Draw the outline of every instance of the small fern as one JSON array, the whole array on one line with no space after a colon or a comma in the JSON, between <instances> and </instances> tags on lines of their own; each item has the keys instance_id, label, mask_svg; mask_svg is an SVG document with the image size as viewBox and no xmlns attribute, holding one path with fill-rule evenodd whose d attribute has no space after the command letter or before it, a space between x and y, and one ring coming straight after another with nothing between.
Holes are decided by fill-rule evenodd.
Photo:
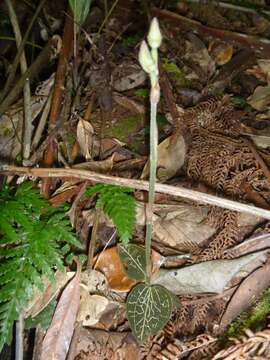
<instances>
[{"instance_id":1,"label":"small fern","mask_svg":"<svg viewBox=\"0 0 270 360\"><path fill-rule=\"evenodd\" d=\"M104 184L97 184L87 189L86 194L88 197L98 192L98 199L95 207L101 208L105 214L109 216L115 225L116 226L120 241L124 244L127 244L132 237L133 232L135 223L135 202L134 198L130 195L134 190L130 188L112 185Z\"/></svg>"},{"instance_id":2,"label":"small fern","mask_svg":"<svg viewBox=\"0 0 270 360\"><path fill-rule=\"evenodd\" d=\"M45 200L40 197L38 191L34 189L32 183L27 182L18 186L17 190L6 188L0 193L0 272L0 352L5 343L11 341L13 323L18 317L32 297L34 285L42 290L43 286L41 279L43 275L47 276L50 280L54 280L54 268L63 269L62 258L67 245L82 247L71 231L71 227L69 221L65 217L64 208L54 208Z\"/></svg>"}]
</instances>

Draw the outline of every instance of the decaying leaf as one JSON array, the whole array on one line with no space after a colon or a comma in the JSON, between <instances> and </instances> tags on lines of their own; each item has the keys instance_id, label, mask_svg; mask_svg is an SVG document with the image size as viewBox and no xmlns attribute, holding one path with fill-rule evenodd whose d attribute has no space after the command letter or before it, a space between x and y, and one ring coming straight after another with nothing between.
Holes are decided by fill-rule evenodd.
<instances>
[{"instance_id":1,"label":"decaying leaf","mask_svg":"<svg viewBox=\"0 0 270 360\"><path fill-rule=\"evenodd\" d=\"M183 136L176 136L172 135L167 138L158 145L158 153L157 172L157 176L159 180L163 182L171 178L177 174L182 167L185 161L186 151L186 145ZM143 180L149 176L149 159L143 170L141 177Z\"/></svg>"},{"instance_id":2,"label":"decaying leaf","mask_svg":"<svg viewBox=\"0 0 270 360\"><path fill-rule=\"evenodd\" d=\"M206 240L212 236L213 236L216 231L215 227L210 225L205 222L208 212L208 207L196 207L188 204L170 205L156 205L154 206L153 231L153 239L162 244L183 253L184 252L189 252L194 253L198 252ZM141 225L145 225L145 211L144 204L137 202L136 212L137 214L137 223Z\"/></svg>"},{"instance_id":3,"label":"decaying leaf","mask_svg":"<svg viewBox=\"0 0 270 360\"><path fill-rule=\"evenodd\" d=\"M43 341L42 348L40 356L40 360L65 360L74 329L75 322L80 300L80 282L81 270L78 262L78 268L75 277L72 279L63 292L56 308L51 325L48 330Z\"/></svg>"},{"instance_id":4,"label":"decaying leaf","mask_svg":"<svg viewBox=\"0 0 270 360\"><path fill-rule=\"evenodd\" d=\"M209 50L212 57L218 66L219 65L223 65L227 63L231 60L233 53L233 46L229 43L227 43L220 41L217 40L215 41L210 42L209 46Z\"/></svg>"},{"instance_id":5,"label":"decaying leaf","mask_svg":"<svg viewBox=\"0 0 270 360\"><path fill-rule=\"evenodd\" d=\"M89 171L93 171L105 173L111 171L113 167L114 163L114 154L111 155L111 156L104 160L98 161L90 161L73 165L73 168L89 170Z\"/></svg>"},{"instance_id":6,"label":"decaying leaf","mask_svg":"<svg viewBox=\"0 0 270 360\"><path fill-rule=\"evenodd\" d=\"M101 330L87 329L80 327L78 330L77 339L80 339L80 341L76 341L75 349L71 357L67 358L70 360L76 359L85 360L100 360L104 359L117 360L121 359L126 360L142 360L140 353L140 349L135 339L130 332L117 332Z\"/></svg>"},{"instance_id":7,"label":"decaying leaf","mask_svg":"<svg viewBox=\"0 0 270 360\"><path fill-rule=\"evenodd\" d=\"M67 272L56 271L55 276L55 283L50 282L45 276L43 281L44 287L44 291L40 291L37 287L34 291L34 295L32 299L29 303L25 313L25 318L30 316L33 318L37 316L51 301L51 300L57 296L60 291L71 278L75 274L72 272L65 273Z\"/></svg>"},{"instance_id":8,"label":"decaying leaf","mask_svg":"<svg viewBox=\"0 0 270 360\"><path fill-rule=\"evenodd\" d=\"M106 293L108 290L108 284L105 275L98 271L96 270L90 269L82 272L81 277L81 281L83 285L87 290L90 293L97 293L95 292L102 293Z\"/></svg>"},{"instance_id":9,"label":"decaying leaf","mask_svg":"<svg viewBox=\"0 0 270 360\"><path fill-rule=\"evenodd\" d=\"M255 66L251 69L249 69L248 68L247 73L252 74L258 78L260 80L270 83L270 60L268 59L258 59L257 62L258 65Z\"/></svg>"},{"instance_id":10,"label":"decaying leaf","mask_svg":"<svg viewBox=\"0 0 270 360\"><path fill-rule=\"evenodd\" d=\"M94 260L95 264L94 269L101 271L105 275L109 285L112 290L120 292L126 292L130 290L136 283L136 281L129 278L124 270L122 263L119 256L118 250L116 246L107 249L96 256Z\"/></svg>"},{"instance_id":11,"label":"decaying leaf","mask_svg":"<svg viewBox=\"0 0 270 360\"><path fill-rule=\"evenodd\" d=\"M270 85L266 85L268 86L258 86L255 90L253 94L248 98L247 102L255 109L259 111L262 111L267 110L270 104Z\"/></svg>"},{"instance_id":12,"label":"decaying leaf","mask_svg":"<svg viewBox=\"0 0 270 360\"><path fill-rule=\"evenodd\" d=\"M207 49L204 44L196 35L193 34L189 36L189 41L186 41L186 52L184 58L188 61L198 64L201 70L201 74L206 78L200 80L205 80L213 75L215 70L215 63L210 56ZM198 73L192 72L185 77L190 80L193 79L199 79L200 75Z\"/></svg>"},{"instance_id":13,"label":"decaying leaf","mask_svg":"<svg viewBox=\"0 0 270 360\"><path fill-rule=\"evenodd\" d=\"M114 69L113 75L114 81L113 86L115 90L121 92L132 89L139 86L144 83L146 79L146 75L139 65L135 64L136 65L132 64L124 63Z\"/></svg>"},{"instance_id":14,"label":"decaying leaf","mask_svg":"<svg viewBox=\"0 0 270 360\"><path fill-rule=\"evenodd\" d=\"M267 255L267 251L262 251L257 253L243 256L237 259L229 260L213 260L174 270L160 270L153 278L152 282L163 286L172 292L178 295L208 293L220 293L238 283L249 274L265 262Z\"/></svg>"},{"instance_id":15,"label":"decaying leaf","mask_svg":"<svg viewBox=\"0 0 270 360\"><path fill-rule=\"evenodd\" d=\"M91 160L92 156L92 152L93 138L94 130L90 122L86 121L81 118L78 122L77 127L77 140L80 146L82 154L87 160Z\"/></svg>"},{"instance_id":16,"label":"decaying leaf","mask_svg":"<svg viewBox=\"0 0 270 360\"><path fill-rule=\"evenodd\" d=\"M121 304L115 301L110 300L104 296L96 295L90 295L89 292L84 290L81 297L80 306L77 317L77 322L81 322L83 326L92 326L96 328L106 329L109 330L112 326L116 325L125 319L124 315L125 313L125 307L123 303Z\"/></svg>"}]
</instances>

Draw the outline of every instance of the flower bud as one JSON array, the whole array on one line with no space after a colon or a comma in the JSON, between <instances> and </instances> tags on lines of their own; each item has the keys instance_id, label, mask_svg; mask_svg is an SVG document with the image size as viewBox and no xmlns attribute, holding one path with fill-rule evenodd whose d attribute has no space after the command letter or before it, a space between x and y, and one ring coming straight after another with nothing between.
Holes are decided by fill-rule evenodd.
<instances>
[{"instance_id":1,"label":"flower bud","mask_svg":"<svg viewBox=\"0 0 270 360\"><path fill-rule=\"evenodd\" d=\"M154 71L155 71L156 66L154 61L152 57L148 47L145 41L144 40L141 44L139 52L139 60L141 67L142 65L143 70L149 74Z\"/></svg>"},{"instance_id":2,"label":"flower bud","mask_svg":"<svg viewBox=\"0 0 270 360\"><path fill-rule=\"evenodd\" d=\"M147 38L148 42L151 48L156 49L160 47L162 40L162 35L160 31L159 24L157 18L153 18L153 19L150 25L150 29Z\"/></svg>"}]
</instances>

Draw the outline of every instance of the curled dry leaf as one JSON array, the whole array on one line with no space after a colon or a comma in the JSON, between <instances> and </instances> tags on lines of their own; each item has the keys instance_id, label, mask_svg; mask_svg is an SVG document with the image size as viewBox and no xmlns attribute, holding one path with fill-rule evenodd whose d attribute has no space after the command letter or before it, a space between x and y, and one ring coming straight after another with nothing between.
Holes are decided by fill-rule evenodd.
<instances>
[{"instance_id":1,"label":"curled dry leaf","mask_svg":"<svg viewBox=\"0 0 270 360\"><path fill-rule=\"evenodd\" d=\"M255 90L253 94L248 98L247 102L255 109L259 111L262 111L267 110L270 104L270 85L266 85L268 86L258 86Z\"/></svg>"},{"instance_id":2,"label":"curled dry leaf","mask_svg":"<svg viewBox=\"0 0 270 360\"><path fill-rule=\"evenodd\" d=\"M183 137L178 135L172 135L167 138L158 145L158 151L157 172L157 176L160 181L164 182L169 179L176 175L182 167L185 161L186 153L186 145ZM141 179L146 179L149 175L149 160L148 160L142 172Z\"/></svg>"},{"instance_id":3,"label":"curled dry leaf","mask_svg":"<svg viewBox=\"0 0 270 360\"><path fill-rule=\"evenodd\" d=\"M265 262L267 255L267 251L262 251L257 253L244 256L240 258L231 260L214 260L193 265L175 270L161 270L152 278L152 283L161 285L177 295L205 293L220 293L238 283L249 274Z\"/></svg>"},{"instance_id":4,"label":"curled dry leaf","mask_svg":"<svg viewBox=\"0 0 270 360\"><path fill-rule=\"evenodd\" d=\"M112 326L116 328L117 323L125 320L125 307L123 303L121 304L115 301L110 300L104 296L96 295L90 295L88 291L83 290L80 303L80 306L77 317L77 322L81 322L83 326L89 326L109 330Z\"/></svg>"},{"instance_id":5,"label":"curled dry leaf","mask_svg":"<svg viewBox=\"0 0 270 360\"><path fill-rule=\"evenodd\" d=\"M39 360L65 360L69 347L74 329L75 322L79 306L80 298L80 285L81 269L78 262L78 268L75 277L72 279L63 292L56 308L51 325L48 330L43 341L42 348Z\"/></svg>"},{"instance_id":6,"label":"curled dry leaf","mask_svg":"<svg viewBox=\"0 0 270 360\"><path fill-rule=\"evenodd\" d=\"M270 286L270 264L268 263L255 271L244 280L240 285L232 297L220 322L219 330L217 331L223 332L229 323L233 320L243 311L250 307L255 300L260 296L262 292Z\"/></svg>"},{"instance_id":7,"label":"curled dry leaf","mask_svg":"<svg viewBox=\"0 0 270 360\"><path fill-rule=\"evenodd\" d=\"M93 138L94 130L90 122L80 119L77 125L77 140L80 146L83 156L89 161L92 157L92 152Z\"/></svg>"},{"instance_id":8,"label":"curled dry leaf","mask_svg":"<svg viewBox=\"0 0 270 360\"><path fill-rule=\"evenodd\" d=\"M232 57L233 53L233 47L231 44L222 42L223 41L214 40L216 41L212 41L209 45L209 50L212 57L217 65L223 65L230 61Z\"/></svg>"},{"instance_id":9,"label":"curled dry leaf","mask_svg":"<svg viewBox=\"0 0 270 360\"><path fill-rule=\"evenodd\" d=\"M248 69L246 72L255 76L260 80L270 83L270 60L268 59L258 59L257 62L258 65L254 66L252 69Z\"/></svg>"}]
</instances>

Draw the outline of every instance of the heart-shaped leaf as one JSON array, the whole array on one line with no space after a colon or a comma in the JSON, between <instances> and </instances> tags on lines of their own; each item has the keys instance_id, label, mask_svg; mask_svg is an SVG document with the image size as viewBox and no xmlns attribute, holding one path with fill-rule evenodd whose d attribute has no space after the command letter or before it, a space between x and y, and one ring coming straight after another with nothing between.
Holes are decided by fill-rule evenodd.
<instances>
[{"instance_id":1,"label":"heart-shaped leaf","mask_svg":"<svg viewBox=\"0 0 270 360\"><path fill-rule=\"evenodd\" d=\"M146 259L145 250L143 247L133 244L129 244L125 246L123 245L118 245L119 256L125 271L130 278L138 280L144 280L146 276Z\"/></svg>"},{"instance_id":2,"label":"heart-shaped leaf","mask_svg":"<svg viewBox=\"0 0 270 360\"><path fill-rule=\"evenodd\" d=\"M156 334L159 330L163 328L170 318L172 310L173 302L172 297L169 291L163 287L158 285L138 284L131 291L128 296L126 305L127 307L127 317L133 333L140 343L144 342L150 335Z\"/></svg>"}]
</instances>

